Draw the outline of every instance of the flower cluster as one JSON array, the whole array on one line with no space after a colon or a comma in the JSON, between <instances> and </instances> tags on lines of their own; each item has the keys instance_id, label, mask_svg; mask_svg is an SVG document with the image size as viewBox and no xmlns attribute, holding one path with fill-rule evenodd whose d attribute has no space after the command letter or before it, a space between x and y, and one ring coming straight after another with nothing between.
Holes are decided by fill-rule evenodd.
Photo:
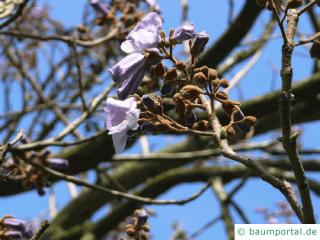
<instances>
[{"instance_id":1,"label":"flower cluster","mask_svg":"<svg viewBox=\"0 0 320 240\"><path fill-rule=\"evenodd\" d=\"M28 152L16 154L12 154L12 157L5 160L1 167L3 172L7 174L7 178L22 181L23 186L27 188L34 187L36 188L39 195L41 196L45 194L45 188L50 186L50 182L45 174L41 171L24 162L23 159L27 159L43 166L51 168L55 170L64 171L68 169L69 165L68 161L60 158L52 157L50 151L44 151L40 152L32 151L33 152ZM21 139L25 144L29 140L25 139Z\"/></svg>"},{"instance_id":2,"label":"flower cluster","mask_svg":"<svg viewBox=\"0 0 320 240\"><path fill-rule=\"evenodd\" d=\"M147 223L148 217L148 213L143 209L139 209L134 212L134 217L132 217L131 222L131 223L126 225L125 227L126 233L129 238L127 239L122 238L122 240L146 240L148 239L148 235L147 232L149 232L149 227Z\"/></svg>"},{"instance_id":3,"label":"flower cluster","mask_svg":"<svg viewBox=\"0 0 320 240\"><path fill-rule=\"evenodd\" d=\"M32 224L22 220L17 219L11 216L5 216L1 218L0 219L0 239L8 240L15 239L21 240L24 239L29 239L33 236L34 232Z\"/></svg>"},{"instance_id":4,"label":"flower cluster","mask_svg":"<svg viewBox=\"0 0 320 240\"><path fill-rule=\"evenodd\" d=\"M202 111L210 115L206 108L207 102L219 101L231 121L224 128L228 137L236 135L238 131L248 133L257 120L253 117L244 115L240 108L240 103L230 100L227 94L223 89L229 86L228 81L220 78L217 70L205 66L197 67L197 60L205 48L210 36L205 32L197 32L193 24L189 23L170 31L168 39L162 29L162 21L161 16L154 12L146 15L134 28L121 45L121 50L128 55L108 70L115 82L121 85L118 91L119 101L108 97L105 108L106 118L106 127L112 135L116 153L120 152L125 148L128 133L136 132L155 133L165 132L178 133L195 133L201 135L211 135L209 116L205 119L197 120L197 113ZM175 47L185 41L189 41L189 59L182 61L176 58L173 54ZM148 72L155 86L160 86L160 95L157 96L157 88L151 89L140 88ZM175 110L175 114L168 115L168 101ZM172 62L170 67L164 66L167 61Z\"/></svg>"},{"instance_id":5,"label":"flower cluster","mask_svg":"<svg viewBox=\"0 0 320 240\"><path fill-rule=\"evenodd\" d=\"M95 23L98 25L110 25L117 26L121 33L126 28L127 28L133 25L138 22L141 17L143 16L143 12L139 10L140 4L148 6L150 10L155 12L160 13L160 7L155 0L114 0L107 4L104 0L90 0L90 4L95 11L96 15Z\"/></svg>"}]
</instances>

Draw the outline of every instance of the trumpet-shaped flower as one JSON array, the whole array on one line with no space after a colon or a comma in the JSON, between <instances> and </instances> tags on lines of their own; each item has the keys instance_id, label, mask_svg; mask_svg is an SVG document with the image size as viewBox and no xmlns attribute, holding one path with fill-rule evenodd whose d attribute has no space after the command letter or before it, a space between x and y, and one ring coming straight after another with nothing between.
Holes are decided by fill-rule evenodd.
<instances>
[{"instance_id":1,"label":"trumpet-shaped flower","mask_svg":"<svg viewBox=\"0 0 320 240\"><path fill-rule=\"evenodd\" d=\"M159 55L159 51L155 48L159 41L160 33L162 26L162 20L160 16L153 12L145 16L135 27L129 34L126 39L126 41L121 44L121 49L129 55L124 58L108 70L115 82L123 84L118 91L119 98L124 99L136 92L144 76L147 69L147 65L157 64L159 62L155 56ZM151 59L147 59L146 55Z\"/></svg>"},{"instance_id":2,"label":"trumpet-shaped flower","mask_svg":"<svg viewBox=\"0 0 320 240\"><path fill-rule=\"evenodd\" d=\"M112 135L113 143L116 153L119 153L123 151L126 145L127 137L127 132L130 130L136 130L139 126L138 122L140 111L137 107L137 103L135 98L131 97L123 101L110 98L107 99L106 104L105 110L106 118L105 125L111 135Z\"/></svg>"},{"instance_id":3,"label":"trumpet-shaped flower","mask_svg":"<svg viewBox=\"0 0 320 240\"><path fill-rule=\"evenodd\" d=\"M121 45L121 50L128 54L135 53L143 53L145 49L153 48L156 47L159 42L160 38L160 33L163 24L161 16L154 12L153 12L146 15L135 27L129 34L126 39Z\"/></svg>"}]
</instances>

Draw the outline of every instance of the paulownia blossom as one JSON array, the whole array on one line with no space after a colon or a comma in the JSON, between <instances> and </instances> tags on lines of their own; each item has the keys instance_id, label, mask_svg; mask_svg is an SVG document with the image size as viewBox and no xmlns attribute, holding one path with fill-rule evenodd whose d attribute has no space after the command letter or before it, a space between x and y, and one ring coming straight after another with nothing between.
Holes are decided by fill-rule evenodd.
<instances>
[{"instance_id":1,"label":"paulownia blossom","mask_svg":"<svg viewBox=\"0 0 320 240\"><path fill-rule=\"evenodd\" d=\"M131 97L123 101L110 98L108 98L106 102L105 112L106 116L106 120L105 124L107 129L109 130L109 134L112 134L113 143L116 153L120 153L125 149L127 138L127 132L130 130L136 130L139 126L138 122L140 111L137 107L137 103L135 98Z\"/></svg>"},{"instance_id":2,"label":"paulownia blossom","mask_svg":"<svg viewBox=\"0 0 320 240\"><path fill-rule=\"evenodd\" d=\"M126 39L121 45L121 50L130 55L127 56L108 70L112 76L113 80L118 83L122 83L122 87L118 90L118 94L120 99L124 99L136 92L145 74L148 65L152 64L156 64L158 62L153 62L147 61L146 53L151 52L158 54L158 50L155 48L159 42L160 36L160 32L162 28L162 20L160 16L156 13L152 12L145 16L135 27L129 34Z\"/></svg>"},{"instance_id":3,"label":"paulownia blossom","mask_svg":"<svg viewBox=\"0 0 320 240\"><path fill-rule=\"evenodd\" d=\"M187 23L175 29L175 31L172 37L175 43L181 43L184 41L189 40L195 37L196 37L196 35L195 28L193 24Z\"/></svg>"}]
</instances>

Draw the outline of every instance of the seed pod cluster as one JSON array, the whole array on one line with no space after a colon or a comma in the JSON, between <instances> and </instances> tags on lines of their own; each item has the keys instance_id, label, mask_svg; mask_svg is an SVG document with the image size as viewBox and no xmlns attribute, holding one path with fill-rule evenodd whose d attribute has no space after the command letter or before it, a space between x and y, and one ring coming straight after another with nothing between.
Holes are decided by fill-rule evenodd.
<instances>
[{"instance_id":1,"label":"seed pod cluster","mask_svg":"<svg viewBox=\"0 0 320 240\"><path fill-rule=\"evenodd\" d=\"M148 216L147 212L143 209L139 209L134 212L134 215L131 220L131 223L126 225L125 228L126 233L128 237L129 238L125 240L134 240L139 239L144 240L148 240L148 234L147 234L150 230L150 228L147 222L148 218Z\"/></svg>"}]
</instances>

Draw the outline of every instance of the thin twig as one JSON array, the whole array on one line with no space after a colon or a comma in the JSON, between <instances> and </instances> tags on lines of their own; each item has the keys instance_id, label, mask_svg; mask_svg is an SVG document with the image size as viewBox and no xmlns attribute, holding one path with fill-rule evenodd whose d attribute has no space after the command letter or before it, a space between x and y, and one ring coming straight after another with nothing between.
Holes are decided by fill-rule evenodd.
<instances>
[{"instance_id":1,"label":"thin twig","mask_svg":"<svg viewBox=\"0 0 320 240\"><path fill-rule=\"evenodd\" d=\"M138 196L128 193L126 193L104 187L99 185L95 185L80 179L74 177L51 169L47 167L41 165L28 159L22 159L26 162L43 172L55 178L61 179L66 181L71 182L77 185L82 186L102 192L112 196L121 197L130 200L136 201L145 204L168 205L183 205L192 201L199 197L210 187L211 183L208 183L196 193L191 196L181 200L157 200L149 198Z\"/></svg>"},{"instance_id":2,"label":"thin twig","mask_svg":"<svg viewBox=\"0 0 320 240\"><path fill-rule=\"evenodd\" d=\"M43 223L42 221L42 224L40 228L34 235L30 240L36 240L40 239L40 238L49 226L49 222L48 221L44 221Z\"/></svg>"}]
</instances>

